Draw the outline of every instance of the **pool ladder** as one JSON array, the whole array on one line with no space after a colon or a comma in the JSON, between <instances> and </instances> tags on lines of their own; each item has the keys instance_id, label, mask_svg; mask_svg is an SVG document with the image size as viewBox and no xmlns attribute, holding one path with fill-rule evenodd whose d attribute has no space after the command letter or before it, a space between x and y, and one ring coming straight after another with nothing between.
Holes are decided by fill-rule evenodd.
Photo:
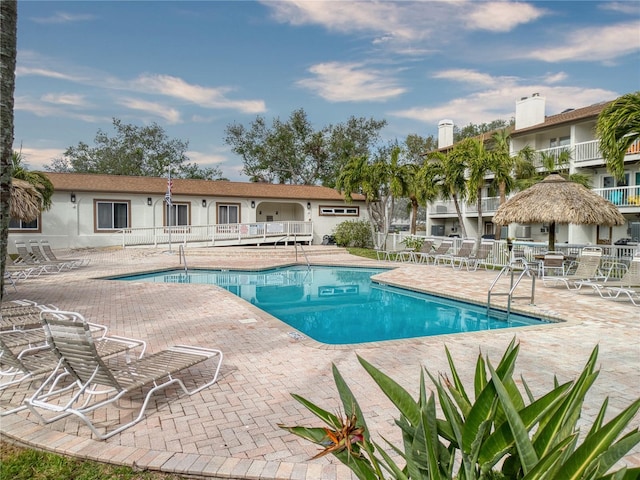
<instances>
[{"instance_id":1,"label":"pool ladder","mask_svg":"<svg viewBox=\"0 0 640 480\"><path fill-rule=\"evenodd\" d=\"M487 316L489 316L491 311L491 296L507 296L508 298L507 302L506 321L508 321L511 311L511 304L513 299L524 298L529 298L531 306L534 304L535 294L535 284L536 278L535 276L527 264L525 264L517 278L515 278L515 273L516 269L514 264L510 264L503 267L498 275L493 281L489 288L487 302ZM514 296L515 290L524 276L528 276L532 279L530 296ZM494 288L501 277L509 273L510 279L510 286L508 292L493 292Z\"/></svg>"},{"instance_id":2,"label":"pool ladder","mask_svg":"<svg viewBox=\"0 0 640 480\"><path fill-rule=\"evenodd\" d=\"M301 243L300 245L300 249L306 261L307 266L310 270L310 263L307 255ZM294 238L295 258L296 263L298 260L298 244L296 240L296 236L294 234Z\"/></svg>"},{"instance_id":3,"label":"pool ladder","mask_svg":"<svg viewBox=\"0 0 640 480\"><path fill-rule=\"evenodd\" d=\"M188 269L187 265L186 256L183 243L182 245L181 243L179 246L179 262L181 265L184 264L184 268L185 274L188 274Z\"/></svg>"}]
</instances>

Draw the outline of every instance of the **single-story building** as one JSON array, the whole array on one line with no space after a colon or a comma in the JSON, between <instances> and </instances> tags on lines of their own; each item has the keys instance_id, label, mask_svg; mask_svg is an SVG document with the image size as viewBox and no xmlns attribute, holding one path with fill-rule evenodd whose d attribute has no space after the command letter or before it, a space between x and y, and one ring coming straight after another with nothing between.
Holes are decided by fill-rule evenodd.
<instances>
[{"instance_id":1,"label":"single-story building","mask_svg":"<svg viewBox=\"0 0 640 480\"><path fill-rule=\"evenodd\" d=\"M336 225L347 220L368 219L363 196L355 195L352 203L347 203L341 193L333 189L320 186L217 181L186 179L171 179L170 187L167 178L68 173L46 173L55 188L51 209L32 222L11 221L9 233L9 251L13 253L15 240L47 239L54 248L71 248L140 245L191 242L213 246L289 242L322 243L324 236L331 234Z\"/></svg>"}]
</instances>

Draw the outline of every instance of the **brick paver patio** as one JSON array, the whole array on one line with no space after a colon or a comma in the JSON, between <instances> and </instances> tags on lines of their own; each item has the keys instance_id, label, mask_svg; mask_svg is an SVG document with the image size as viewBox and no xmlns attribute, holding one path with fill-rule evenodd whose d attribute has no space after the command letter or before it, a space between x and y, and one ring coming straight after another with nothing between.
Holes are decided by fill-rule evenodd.
<instances>
[{"instance_id":1,"label":"brick paver patio","mask_svg":"<svg viewBox=\"0 0 640 480\"><path fill-rule=\"evenodd\" d=\"M537 285L535 306L528 305L526 300L514 300L514 309L566 321L542 326L422 338L352 346L329 346L291 336L292 328L219 287L203 285L105 281L102 276L178 267L178 255L152 249L106 249L68 252L69 257L84 253L93 259L87 268L21 281L16 292L9 288L4 300L26 298L82 313L88 320L108 325L111 333L147 340L150 352L178 343L217 347L226 353L219 380L215 385L191 397L177 397L175 390L157 396L142 422L104 442L92 439L88 428L72 417L43 427L26 411L0 418L0 434L24 444L69 455L156 470L218 478L269 479L350 479L351 472L331 456L309 461L318 449L277 427L277 423L313 425L321 424L289 395L295 392L332 411L340 407L330 368L335 363L358 398L375 440L400 441L399 431L393 423L398 414L357 362L356 354L367 359L416 394L421 365L433 372L448 371L444 345L450 349L465 383L470 385L478 351L486 352L495 362L515 335L522 346L515 376L522 374L537 395L551 388L555 374L561 382L576 378L596 343L600 345L600 375L587 397L583 421L590 425L605 397L610 397L608 419L640 396L640 309L627 302L608 301L594 295ZM495 272L453 271L450 267L401 264L392 264L400 267L380 275L379 281L484 303ZM293 248L187 249L188 267L255 268L293 263ZM380 265L332 247L304 247L312 263L368 265ZM4 407L18 405L30 389L26 386L2 391L0 403ZM110 407L100 419L111 423L128 414ZM638 448L624 459L624 464L640 466L640 452ZM505 304L504 296L495 303Z\"/></svg>"}]
</instances>

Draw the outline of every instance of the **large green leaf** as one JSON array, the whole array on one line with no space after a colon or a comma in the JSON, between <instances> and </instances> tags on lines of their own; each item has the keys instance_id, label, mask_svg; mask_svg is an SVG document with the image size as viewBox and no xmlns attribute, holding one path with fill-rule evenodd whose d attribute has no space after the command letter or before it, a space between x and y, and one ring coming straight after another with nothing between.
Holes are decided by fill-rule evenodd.
<instances>
[{"instance_id":1,"label":"large green leaf","mask_svg":"<svg viewBox=\"0 0 640 480\"><path fill-rule=\"evenodd\" d=\"M492 433L483 443L478 459L484 472L492 468L500 459L504 454L514 446L514 439L509 423L505 422ZM552 390L518 412L526 429L530 431L539 420L543 416L549 411L553 410L566 394L572 384L569 382Z\"/></svg>"},{"instance_id":2,"label":"large green leaf","mask_svg":"<svg viewBox=\"0 0 640 480\"><path fill-rule=\"evenodd\" d=\"M464 416L466 416L471 407L471 402L467 394L463 384L459 376L456 368L450 353L449 349L445 345L445 350L450 370L452 375L453 383L452 387L448 387L451 390L455 389L457 395L456 399L459 407L463 413Z\"/></svg>"},{"instance_id":3,"label":"large green leaf","mask_svg":"<svg viewBox=\"0 0 640 480\"><path fill-rule=\"evenodd\" d=\"M599 457L598 462L597 475L603 475L608 471L632 449L640 442L640 433L635 428L633 431L623 437L617 442L612 445Z\"/></svg>"},{"instance_id":4,"label":"large green leaf","mask_svg":"<svg viewBox=\"0 0 640 480\"><path fill-rule=\"evenodd\" d=\"M345 414L349 417L354 414L356 415L356 425L364 428L363 435L367 441L371 438L361 409L355 397L334 363L332 369L335 383L342 402Z\"/></svg>"},{"instance_id":5,"label":"large green leaf","mask_svg":"<svg viewBox=\"0 0 640 480\"><path fill-rule=\"evenodd\" d=\"M491 373L491 383L494 385L500 401L512 431L522 467L525 474L529 472L534 467L538 460L538 458L525 426L508 393L496 371L492 366L490 362L486 362Z\"/></svg>"},{"instance_id":6,"label":"large green leaf","mask_svg":"<svg viewBox=\"0 0 640 480\"><path fill-rule=\"evenodd\" d=\"M566 461L558 473L559 477L568 480L575 480L580 478L582 474L590 465L595 459L609 448L615 439L637 413L640 408L640 399L634 402L613 419L584 441Z\"/></svg>"},{"instance_id":7,"label":"large green leaf","mask_svg":"<svg viewBox=\"0 0 640 480\"><path fill-rule=\"evenodd\" d=\"M341 419L336 415L321 408L297 394L291 394L293 398L302 404L309 410L331 427L338 430L341 426Z\"/></svg>"},{"instance_id":8,"label":"large green leaf","mask_svg":"<svg viewBox=\"0 0 640 480\"><path fill-rule=\"evenodd\" d=\"M531 470L527 474L523 476L521 480L542 480L548 478L550 478L549 473L554 465L561 456L563 451L569 444L575 440L575 436L573 437L567 437L564 441L557 444L545 457L541 458Z\"/></svg>"},{"instance_id":9,"label":"large green leaf","mask_svg":"<svg viewBox=\"0 0 640 480\"><path fill-rule=\"evenodd\" d=\"M489 382L477 397L465 421L463 431L463 443L462 448L463 452L467 453L471 452L472 444L478 441L478 436L481 430L486 428L482 425L486 422L494 420L496 409L496 390L492 382ZM518 353L518 346L511 348L511 344L510 347L501 360L496 370L498 376L504 381L511 377L514 368Z\"/></svg>"},{"instance_id":10,"label":"large green leaf","mask_svg":"<svg viewBox=\"0 0 640 480\"><path fill-rule=\"evenodd\" d=\"M400 385L388 376L359 356L358 359L365 369L385 394L414 427L420 422L420 409L417 403L409 393Z\"/></svg>"}]
</instances>

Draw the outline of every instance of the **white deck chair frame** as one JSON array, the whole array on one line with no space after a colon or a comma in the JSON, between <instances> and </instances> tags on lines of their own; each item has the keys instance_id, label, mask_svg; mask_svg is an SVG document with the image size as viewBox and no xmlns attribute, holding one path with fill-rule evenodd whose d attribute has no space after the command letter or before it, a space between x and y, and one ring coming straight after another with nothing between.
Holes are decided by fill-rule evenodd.
<instances>
[{"instance_id":1,"label":"white deck chair frame","mask_svg":"<svg viewBox=\"0 0 640 480\"><path fill-rule=\"evenodd\" d=\"M87 324L83 322L75 322L43 314L44 327L51 345L59 360L55 370L31 398L25 400L28 407L43 423L49 423L73 414L87 425L97 438L104 440L134 425L143 419L150 400L154 393L174 384L178 385L186 395L192 395L214 384L217 380L223 357L221 350L190 346L178 345L131 362L125 365L108 365L97 352ZM140 388L153 385L145 396L137 416L132 420L110 431L99 431L87 415L93 411L117 403L121 398ZM174 374L210 359L216 362L212 378L199 387L189 390L181 379L174 377ZM54 381L61 371L67 371L75 381L76 389L71 397L53 403L46 397L41 396L50 381ZM41 410L55 413L52 418L46 418L42 415Z\"/></svg>"}]
</instances>

